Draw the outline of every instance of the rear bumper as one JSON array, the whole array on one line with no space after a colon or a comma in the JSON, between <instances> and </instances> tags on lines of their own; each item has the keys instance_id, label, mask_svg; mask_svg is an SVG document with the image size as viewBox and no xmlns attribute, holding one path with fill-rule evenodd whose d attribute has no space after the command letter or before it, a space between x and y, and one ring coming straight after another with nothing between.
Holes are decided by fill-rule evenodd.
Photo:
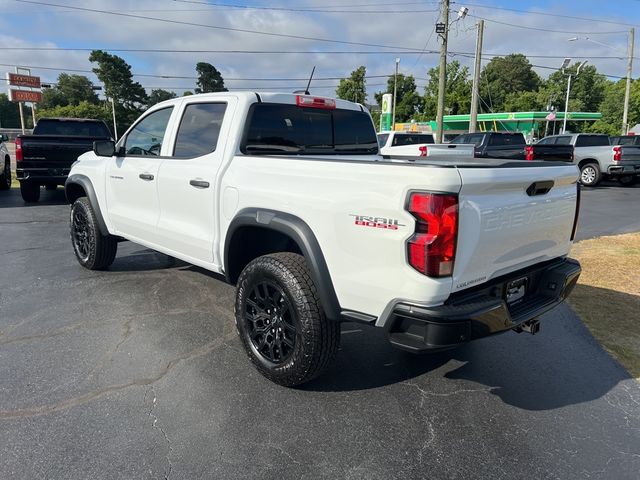
<instances>
[{"instance_id":1,"label":"rear bumper","mask_svg":"<svg viewBox=\"0 0 640 480\"><path fill-rule=\"evenodd\" d=\"M582 269L577 261L570 259L562 259L513 273L464 292L457 292L443 305L435 307L424 307L402 302L396 304L390 317L386 324L386 328L391 344L402 349L418 353L448 349L473 340L516 328L523 323L542 315L562 302L571 292L577 282ZM509 304L504 300L506 287L509 282L524 277L528 279L529 293L517 302Z\"/></svg>"},{"instance_id":2,"label":"rear bumper","mask_svg":"<svg viewBox=\"0 0 640 480\"><path fill-rule=\"evenodd\" d=\"M16 168L16 179L23 181L29 181L47 183L56 183L59 185L64 185L70 171L69 167L61 167L57 168Z\"/></svg>"},{"instance_id":3,"label":"rear bumper","mask_svg":"<svg viewBox=\"0 0 640 480\"><path fill-rule=\"evenodd\" d=\"M640 175L640 162L632 164L624 164L624 163L613 165L608 166L607 171L608 175Z\"/></svg>"}]
</instances>

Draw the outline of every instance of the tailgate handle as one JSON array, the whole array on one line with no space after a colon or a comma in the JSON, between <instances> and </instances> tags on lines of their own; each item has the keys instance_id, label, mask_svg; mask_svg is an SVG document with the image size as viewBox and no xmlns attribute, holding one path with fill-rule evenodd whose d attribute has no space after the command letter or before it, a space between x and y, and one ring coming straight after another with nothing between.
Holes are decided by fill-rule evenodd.
<instances>
[{"instance_id":1,"label":"tailgate handle","mask_svg":"<svg viewBox=\"0 0 640 480\"><path fill-rule=\"evenodd\" d=\"M554 180L548 180L546 181L540 181L532 183L526 190L527 195L532 196L544 195L549 192L554 185Z\"/></svg>"}]
</instances>

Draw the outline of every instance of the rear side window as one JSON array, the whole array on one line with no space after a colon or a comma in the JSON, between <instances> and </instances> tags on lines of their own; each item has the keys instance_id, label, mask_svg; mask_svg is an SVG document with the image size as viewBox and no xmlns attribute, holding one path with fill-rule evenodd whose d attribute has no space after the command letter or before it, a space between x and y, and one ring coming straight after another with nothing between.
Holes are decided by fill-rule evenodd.
<instances>
[{"instance_id":1,"label":"rear side window","mask_svg":"<svg viewBox=\"0 0 640 480\"><path fill-rule=\"evenodd\" d=\"M555 144L562 145L570 145L571 143L571 137L569 136L558 136L560 137L556 137L556 141Z\"/></svg>"},{"instance_id":2,"label":"rear side window","mask_svg":"<svg viewBox=\"0 0 640 480\"><path fill-rule=\"evenodd\" d=\"M538 145L547 145L554 144L555 138L556 137L546 137L537 142Z\"/></svg>"},{"instance_id":3,"label":"rear side window","mask_svg":"<svg viewBox=\"0 0 640 480\"><path fill-rule=\"evenodd\" d=\"M43 119L36 124L33 134L40 135L58 135L71 136L99 137L110 138L111 134L108 128L103 122L89 121L57 120Z\"/></svg>"},{"instance_id":4,"label":"rear side window","mask_svg":"<svg viewBox=\"0 0 640 480\"><path fill-rule=\"evenodd\" d=\"M595 146L606 146L610 145L610 141L608 136L602 135L578 135L575 145L576 147Z\"/></svg>"},{"instance_id":5,"label":"rear side window","mask_svg":"<svg viewBox=\"0 0 640 480\"><path fill-rule=\"evenodd\" d=\"M489 145L494 146L525 145L524 135L519 134L494 134L490 136Z\"/></svg>"},{"instance_id":6,"label":"rear side window","mask_svg":"<svg viewBox=\"0 0 640 480\"><path fill-rule=\"evenodd\" d=\"M393 146L401 146L421 144L434 144L433 135L421 134L400 134L394 136L393 142Z\"/></svg>"},{"instance_id":7,"label":"rear side window","mask_svg":"<svg viewBox=\"0 0 640 480\"><path fill-rule=\"evenodd\" d=\"M185 158L198 157L215 151L219 137L220 131L226 108L226 103L195 103L187 105L179 126L174 149L174 156Z\"/></svg>"},{"instance_id":8,"label":"rear side window","mask_svg":"<svg viewBox=\"0 0 640 480\"><path fill-rule=\"evenodd\" d=\"M258 103L250 108L241 149L246 154L364 154L378 154L378 145L375 130L368 114L362 111L342 110L333 110L299 107L295 105Z\"/></svg>"},{"instance_id":9,"label":"rear side window","mask_svg":"<svg viewBox=\"0 0 640 480\"><path fill-rule=\"evenodd\" d=\"M384 147L388 139L389 135L390 134L378 134L377 139L378 137L378 144L380 148Z\"/></svg>"}]
</instances>

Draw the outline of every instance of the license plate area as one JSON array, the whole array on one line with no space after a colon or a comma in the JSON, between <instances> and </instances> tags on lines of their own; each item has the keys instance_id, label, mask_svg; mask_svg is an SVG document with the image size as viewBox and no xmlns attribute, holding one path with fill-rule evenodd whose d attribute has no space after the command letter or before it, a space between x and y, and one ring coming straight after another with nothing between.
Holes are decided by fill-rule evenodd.
<instances>
[{"instance_id":1,"label":"license plate area","mask_svg":"<svg viewBox=\"0 0 640 480\"><path fill-rule=\"evenodd\" d=\"M525 297L527 290L529 282L528 277L522 277L508 282L507 281L505 288L505 299L508 304L513 304L521 300Z\"/></svg>"}]
</instances>

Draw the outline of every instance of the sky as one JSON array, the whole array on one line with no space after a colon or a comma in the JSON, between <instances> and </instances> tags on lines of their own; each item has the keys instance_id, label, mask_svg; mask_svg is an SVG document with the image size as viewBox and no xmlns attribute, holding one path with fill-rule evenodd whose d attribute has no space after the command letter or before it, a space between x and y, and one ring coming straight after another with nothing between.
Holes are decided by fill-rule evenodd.
<instances>
[{"instance_id":1,"label":"sky","mask_svg":"<svg viewBox=\"0 0 640 480\"><path fill-rule=\"evenodd\" d=\"M400 59L399 72L414 77L421 93L427 81L427 71L437 65L439 45L434 29L439 16L437 0L324 0L292 1L117 0L0 0L0 72L14 71L14 66L27 66L45 82L54 83L60 72L84 74L99 85L88 59L89 51L75 50L99 48L121 56L131 65L134 79L148 89L163 88L181 93L195 88L195 64L200 61L212 63L221 72L229 89L288 91L304 88L312 67L316 67L311 92L320 95L334 95L338 81L362 64L367 68L367 90L370 102L374 93L385 89L387 76L394 73L396 57ZM450 60L458 60L472 69L478 20L485 19L483 65L494 55L521 53L527 55L539 74L545 78L568 57L575 61L587 61L613 80L626 75L628 32L631 27L640 27L640 0L579 1L471 0L451 2ZM640 41L638 37L634 68L634 72L640 72ZM466 17L458 19L456 12L463 6L469 9ZM163 52L126 50L164 50ZM36 48L40 50L22 50L18 48Z\"/></svg>"}]
</instances>

